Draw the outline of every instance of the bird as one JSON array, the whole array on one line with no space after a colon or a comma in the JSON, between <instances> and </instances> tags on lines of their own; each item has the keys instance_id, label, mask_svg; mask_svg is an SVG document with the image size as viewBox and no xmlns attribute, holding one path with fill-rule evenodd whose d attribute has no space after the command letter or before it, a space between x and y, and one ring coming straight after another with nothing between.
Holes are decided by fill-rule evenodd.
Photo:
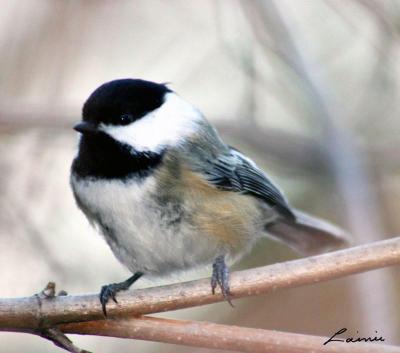
<instances>
[{"instance_id":1,"label":"bird","mask_svg":"<svg viewBox=\"0 0 400 353\"><path fill-rule=\"evenodd\" d=\"M229 284L229 267L251 250L260 238L267 237L283 243L305 256L344 246L348 240L346 232L331 223L305 213L291 206L284 194L265 172L243 153L225 143L217 131L201 112L171 89L169 84L159 83L133 78L125 78L106 82L94 90L83 105L82 118L73 128L79 133L78 151L71 165L70 182L76 203L90 222L102 235L116 257L133 274L127 280L102 286L99 297L104 315L107 315L106 306L110 299L117 303L116 294L127 289L142 276L162 277L192 269L210 266L212 270L210 285L213 294L218 289L230 304L231 292Z\"/></svg>"}]
</instances>

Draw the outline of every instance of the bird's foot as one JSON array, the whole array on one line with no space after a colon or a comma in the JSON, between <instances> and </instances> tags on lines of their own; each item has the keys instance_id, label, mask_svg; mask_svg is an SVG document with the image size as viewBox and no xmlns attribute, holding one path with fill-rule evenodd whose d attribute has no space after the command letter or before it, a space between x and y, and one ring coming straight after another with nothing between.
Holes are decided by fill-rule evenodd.
<instances>
[{"instance_id":1,"label":"bird's foot","mask_svg":"<svg viewBox=\"0 0 400 353\"><path fill-rule=\"evenodd\" d=\"M215 260L213 264L213 270L211 280L211 285L212 293L215 294L215 290L218 284L224 297L231 306L234 307L231 301L230 297L231 295L229 285L229 268L225 263L224 256L218 256Z\"/></svg>"},{"instance_id":2,"label":"bird's foot","mask_svg":"<svg viewBox=\"0 0 400 353\"><path fill-rule=\"evenodd\" d=\"M108 285L104 285L101 289L99 297L102 308L105 317L106 315L107 317L106 306L107 302L111 299L116 303L118 303L116 298L116 294L121 291L129 289L130 286L144 274L140 272L136 272L135 274L126 280L122 282L118 283L113 283Z\"/></svg>"}]
</instances>

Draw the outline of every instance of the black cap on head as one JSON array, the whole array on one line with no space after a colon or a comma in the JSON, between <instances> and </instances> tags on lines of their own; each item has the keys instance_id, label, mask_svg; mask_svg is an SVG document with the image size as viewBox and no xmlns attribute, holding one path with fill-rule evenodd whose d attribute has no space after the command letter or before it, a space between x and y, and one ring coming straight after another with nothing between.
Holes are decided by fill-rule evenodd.
<instances>
[{"instance_id":1,"label":"black cap on head","mask_svg":"<svg viewBox=\"0 0 400 353\"><path fill-rule=\"evenodd\" d=\"M158 108L163 104L166 93L172 92L166 85L138 79L120 79L105 83L96 89L88 98L83 107L83 121L96 124L101 123L116 125L126 125L142 117L148 113Z\"/></svg>"}]
</instances>

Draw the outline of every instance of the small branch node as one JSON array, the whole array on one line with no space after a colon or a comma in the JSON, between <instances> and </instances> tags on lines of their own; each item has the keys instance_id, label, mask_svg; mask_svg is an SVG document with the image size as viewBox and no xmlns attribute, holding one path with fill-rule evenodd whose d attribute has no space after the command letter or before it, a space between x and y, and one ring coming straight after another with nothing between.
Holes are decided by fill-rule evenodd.
<instances>
[{"instance_id":1,"label":"small branch node","mask_svg":"<svg viewBox=\"0 0 400 353\"><path fill-rule=\"evenodd\" d=\"M55 282L48 282L48 283L44 289L39 293L39 296L41 296L41 298L53 298L57 295L55 295L56 290L56 286Z\"/></svg>"}]
</instances>

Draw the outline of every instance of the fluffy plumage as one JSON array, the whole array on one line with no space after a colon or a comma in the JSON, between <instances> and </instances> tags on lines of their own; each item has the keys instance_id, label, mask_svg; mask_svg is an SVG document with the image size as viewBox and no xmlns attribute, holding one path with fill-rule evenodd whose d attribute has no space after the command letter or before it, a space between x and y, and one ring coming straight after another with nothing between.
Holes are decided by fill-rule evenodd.
<instances>
[{"instance_id":1,"label":"fluffy plumage","mask_svg":"<svg viewBox=\"0 0 400 353\"><path fill-rule=\"evenodd\" d=\"M344 243L344 234L340 229L291 208L284 195L255 163L238 151L226 145L215 130L200 112L173 92L167 86L146 81L125 79L112 81L101 86L88 98L83 109L83 121L75 127L81 134L78 154L73 163L71 171L71 183L77 203L92 224L99 228L117 258L133 272L137 272L136 279L143 275L165 275L169 273L211 263L218 257L217 264L224 264L223 258L231 263L247 252L261 236L270 236L304 253L311 253ZM213 277L213 288L218 281L225 295L229 292L224 286L228 279ZM114 292L103 287L102 293L111 292L102 299L103 305ZM118 290L128 287L125 283L113 289ZM228 273L217 269L217 273Z\"/></svg>"}]
</instances>

